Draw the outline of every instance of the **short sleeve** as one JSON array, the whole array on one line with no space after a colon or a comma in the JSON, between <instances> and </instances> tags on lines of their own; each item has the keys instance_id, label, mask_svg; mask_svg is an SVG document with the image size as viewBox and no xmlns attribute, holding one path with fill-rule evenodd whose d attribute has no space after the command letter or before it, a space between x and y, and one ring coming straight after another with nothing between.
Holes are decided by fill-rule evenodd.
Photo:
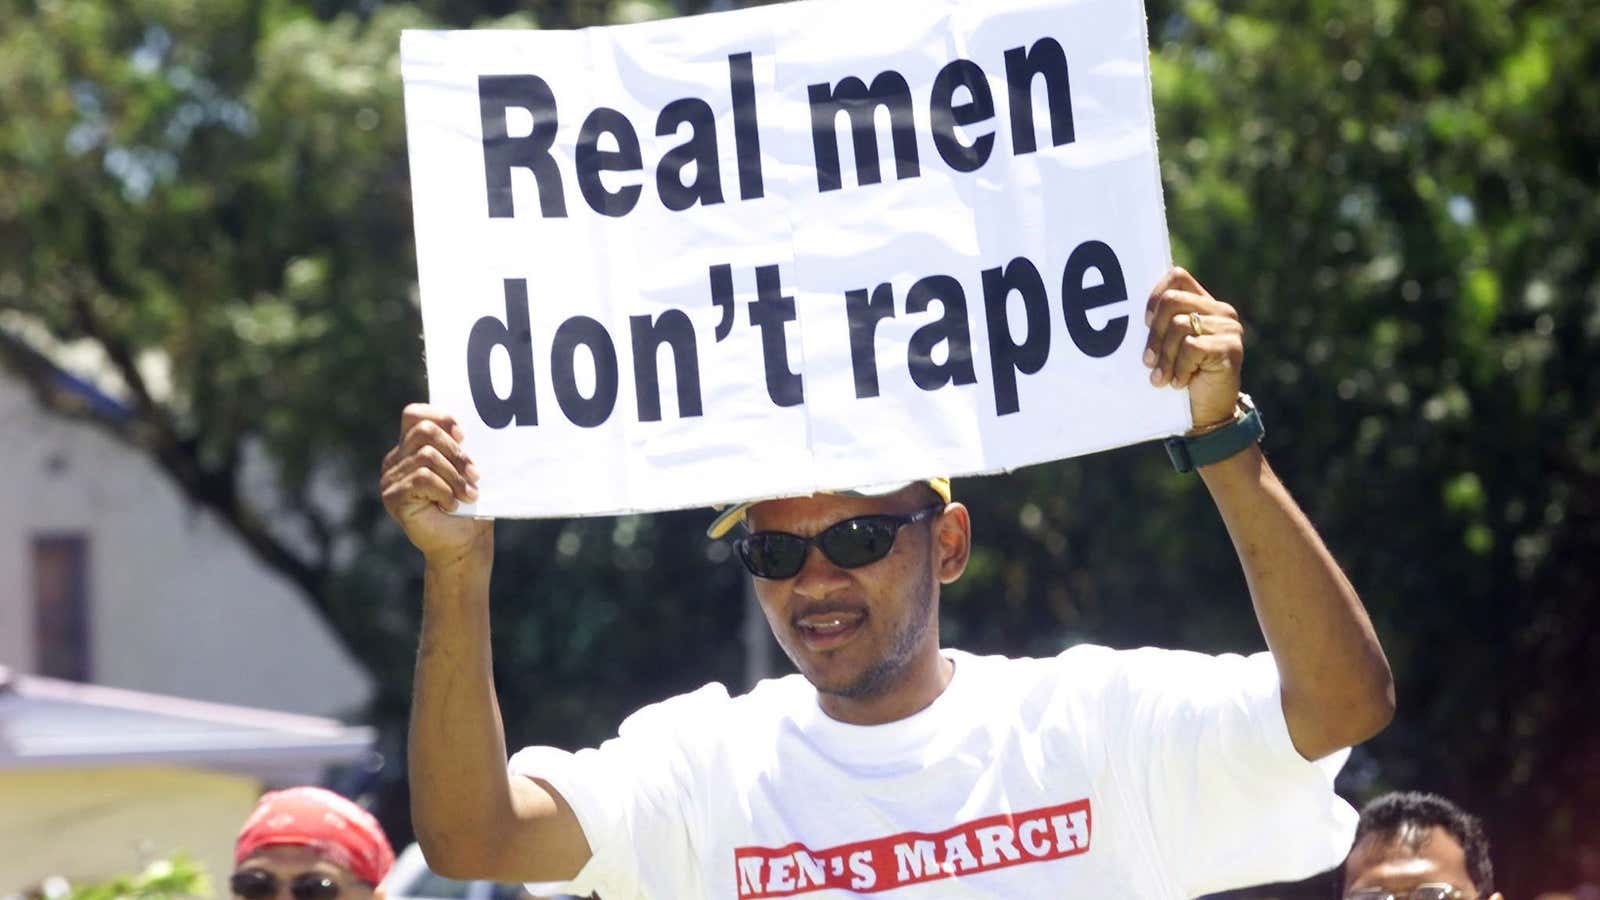
<instances>
[{"instance_id":1,"label":"short sleeve","mask_svg":"<svg viewBox=\"0 0 1600 900\"><path fill-rule=\"evenodd\" d=\"M1282 711L1277 671L1270 654L1209 656L1204 654L1149 648L1112 654L1115 660L1104 709L1111 766L1147 816L1156 849L1177 887L1190 897L1249 885L1302 879L1338 865L1349 849L1356 823L1356 812L1333 792L1333 780L1349 753L1344 749L1316 762L1306 761L1293 746Z\"/></svg>"},{"instance_id":2,"label":"short sleeve","mask_svg":"<svg viewBox=\"0 0 1600 900\"><path fill-rule=\"evenodd\" d=\"M572 807L592 852L590 860L570 882L529 884L534 894L572 893L583 897L595 892L608 900L663 896L690 896L696 892L696 846L703 827L690 801L701 792L696 736L710 732L709 721L729 698L721 684L716 684L639 710L621 724L618 735L597 747L570 752L547 746L530 746L513 755L508 764L510 774L542 779L551 784Z\"/></svg>"}]
</instances>

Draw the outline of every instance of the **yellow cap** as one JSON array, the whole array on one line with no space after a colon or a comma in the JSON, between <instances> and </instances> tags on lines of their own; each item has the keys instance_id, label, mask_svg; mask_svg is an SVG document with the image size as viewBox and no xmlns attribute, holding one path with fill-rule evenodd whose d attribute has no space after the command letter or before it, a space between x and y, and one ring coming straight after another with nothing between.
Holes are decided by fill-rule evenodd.
<instances>
[{"instance_id":1,"label":"yellow cap","mask_svg":"<svg viewBox=\"0 0 1600 900\"><path fill-rule=\"evenodd\" d=\"M891 494L911 484L924 483L938 495L944 503L949 503L951 499L951 486L949 477L937 477L914 482L900 482L842 490L827 491L823 493L845 496L876 497ZM717 539L725 535L743 520L751 507L766 500L759 499L747 501L724 508L705 531L709 538Z\"/></svg>"}]
</instances>

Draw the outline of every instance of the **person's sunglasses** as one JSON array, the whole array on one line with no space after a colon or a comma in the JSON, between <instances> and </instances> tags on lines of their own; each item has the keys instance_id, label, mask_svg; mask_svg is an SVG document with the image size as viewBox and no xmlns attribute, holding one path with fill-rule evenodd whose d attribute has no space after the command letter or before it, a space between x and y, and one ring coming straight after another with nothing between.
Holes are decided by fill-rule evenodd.
<instances>
[{"instance_id":1,"label":"person's sunglasses","mask_svg":"<svg viewBox=\"0 0 1600 900\"><path fill-rule=\"evenodd\" d=\"M945 509L942 504L904 515L885 514L860 516L838 522L810 538L779 531L758 531L736 539L733 543L743 564L756 577L779 580L794 577L803 568L810 546L814 543L827 559L840 568L856 568L876 562L887 556L892 549L900 528L932 517Z\"/></svg>"},{"instance_id":2,"label":"person's sunglasses","mask_svg":"<svg viewBox=\"0 0 1600 900\"><path fill-rule=\"evenodd\" d=\"M281 883L273 873L257 869L246 869L231 874L230 883L233 896L247 900L270 900L279 895ZM333 900L339 896L341 888L338 882L326 875L315 873L303 873L290 880L287 886L295 900Z\"/></svg>"},{"instance_id":3,"label":"person's sunglasses","mask_svg":"<svg viewBox=\"0 0 1600 900\"><path fill-rule=\"evenodd\" d=\"M1408 893L1400 894L1381 888L1372 888L1356 891L1346 895L1345 900L1461 900L1467 896L1462 890L1451 885L1440 883L1418 885Z\"/></svg>"}]
</instances>

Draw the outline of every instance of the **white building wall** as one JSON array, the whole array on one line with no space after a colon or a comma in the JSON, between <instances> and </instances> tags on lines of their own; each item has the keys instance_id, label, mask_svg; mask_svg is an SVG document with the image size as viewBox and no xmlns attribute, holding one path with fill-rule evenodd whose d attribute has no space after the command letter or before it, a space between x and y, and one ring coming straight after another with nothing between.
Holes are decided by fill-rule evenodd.
<instances>
[{"instance_id":1,"label":"white building wall","mask_svg":"<svg viewBox=\"0 0 1600 900\"><path fill-rule=\"evenodd\" d=\"M31 541L36 534L78 532L88 536L90 672L95 683L206 700L340 718L360 710L372 695L372 679L292 584L260 564L214 517L189 503L153 463L94 428L44 412L16 378L0 369L0 440L5 462L0 479L0 664L35 673Z\"/></svg>"}]
</instances>

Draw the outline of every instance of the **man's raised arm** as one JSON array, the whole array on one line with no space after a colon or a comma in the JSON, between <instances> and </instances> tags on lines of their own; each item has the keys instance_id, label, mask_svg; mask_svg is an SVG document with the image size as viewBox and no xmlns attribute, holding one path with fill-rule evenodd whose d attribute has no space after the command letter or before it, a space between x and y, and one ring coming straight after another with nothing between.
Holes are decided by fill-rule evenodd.
<instances>
[{"instance_id":1,"label":"man's raised arm","mask_svg":"<svg viewBox=\"0 0 1600 900\"><path fill-rule=\"evenodd\" d=\"M1283 710L1291 739L1301 755L1311 760L1372 737L1392 719L1395 692L1388 664L1359 597L1309 522L1254 443L1248 449L1198 469L1222 516L1241 561L1259 623L1275 661L1281 684ZM1242 326L1234 308L1212 297L1188 272L1173 268L1155 288L1146 307L1151 330L1145 358L1154 386L1188 387L1196 432L1222 425L1235 417L1243 352Z\"/></svg>"},{"instance_id":2,"label":"man's raised arm","mask_svg":"<svg viewBox=\"0 0 1600 900\"><path fill-rule=\"evenodd\" d=\"M465 435L453 418L434 408L416 403L403 410L399 443L385 456L380 484L384 505L426 559L424 604L409 735L409 776L414 829L431 868L446 877L510 882L567 880L589 860L590 848L570 807L548 784L508 774L504 733L493 682L490 646L489 584L493 554L493 522L448 516L461 502L476 499L476 470L460 445Z\"/></svg>"}]
</instances>

